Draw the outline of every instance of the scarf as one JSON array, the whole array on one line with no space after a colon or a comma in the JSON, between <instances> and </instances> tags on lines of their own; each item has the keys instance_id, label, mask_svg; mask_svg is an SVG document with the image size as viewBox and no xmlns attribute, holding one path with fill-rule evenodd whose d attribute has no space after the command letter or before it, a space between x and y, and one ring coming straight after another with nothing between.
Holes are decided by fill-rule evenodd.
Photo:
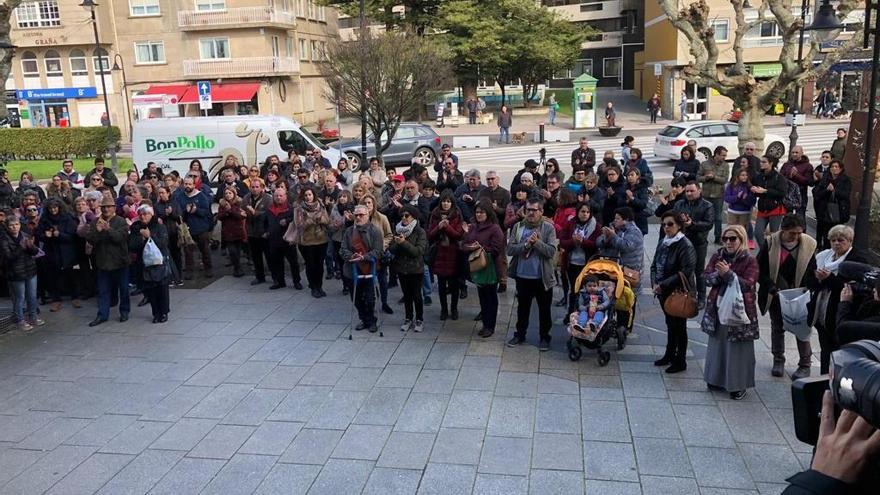
<instances>
[{"instance_id":1,"label":"scarf","mask_svg":"<svg viewBox=\"0 0 880 495\"><path fill-rule=\"evenodd\" d=\"M671 246L671 245L685 237L684 233L680 231L674 236L672 237L671 238L667 236L662 240L662 244L667 247Z\"/></svg>"},{"instance_id":2,"label":"scarf","mask_svg":"<svg viewBox=\"0 0 880 495\"><path fill-rule=\"evenodd\" d=\"M395 230L396 235L401 235L405 238L408 238L413 232L418 222L416 219L412 219L408 225L403 225L402 221L396 225Z\"/></svg>"},{"instance_id":3,"label":"scarf","mask_svg":"<svg viewBox=\"0 0 880 495\"><path fill-rule=\"evenodd\" d=\"M310 213L316 212L321 205L318 201L314 201L310 203L303 201L299 203L303 211Z\"/></svg>"},{"instance_id":4,"label":"scarf","mask_svg":"<svg viewBox=\"0 0 880 495\"><path fill-rule=\"evenodd\" d=\"M596 218L591 216L587 222L582 224L578 219L575 226L574 233L579 234L584 238L588 238L592 235L596 228Z\"/></svg>"},{"instance_id":5,"label":"scarf","mask_svg":"<svg viewBox=\"0 0 880 495\"><path fill-rule=\"evenodd\" d=\"M817 269L824 269L829 271L836 275L842 262L845 261L852 249L851 247L847 252L836 258L833 250L829 249L824 250L816 255L816 259Z\"/></svg>"},{"instance_id":6,"label":"scarf","mask_svg":"<svg viewBox=\"0 0 880 495\"><path fill-rule=\"evenodd\" d=\"M288 211L289 209L288 205L286 202L280 205L273 202L267 209L271 212L273 216L278 216Z\"/></svg>"}]
</instances>

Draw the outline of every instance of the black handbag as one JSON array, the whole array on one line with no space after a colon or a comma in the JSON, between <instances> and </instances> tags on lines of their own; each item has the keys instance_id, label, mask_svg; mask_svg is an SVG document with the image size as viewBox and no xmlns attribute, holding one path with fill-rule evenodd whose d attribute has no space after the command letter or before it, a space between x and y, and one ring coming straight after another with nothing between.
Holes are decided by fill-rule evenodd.
<instances>
[{"instance_id":1,"label":"black handbag","mask_svg":"<svg viewBox=\"0 0 880 495\"><path fill-rule=\"evenodd\" d=\"M841 217L840 206L837 201L832 201L827 204L826 211L826 220L830 223L835 225L841 223Z\"/></svg>"},{"instance_id":2,"label":"black handbag","mask_svg":"<svg viewBox=\"0 0 880 495\"><path fill-rule=\"evenodd\" d=\"M146 282L160 283L166 281L171 275L171 271L170 264L166 258L161 265L145 266L143 272L143 280Z\"/></svg>"}]
</instances>

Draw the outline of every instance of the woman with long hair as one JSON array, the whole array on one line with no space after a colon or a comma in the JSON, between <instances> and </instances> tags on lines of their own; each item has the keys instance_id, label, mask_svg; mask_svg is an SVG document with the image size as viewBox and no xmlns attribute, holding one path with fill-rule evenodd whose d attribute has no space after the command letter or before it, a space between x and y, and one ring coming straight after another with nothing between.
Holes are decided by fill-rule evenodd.
<instances>
[{"instance_id":1,"label":"woman with long hair","mask_svg":"<svg viewBox=\"0 0 880 495\"><path fill-rule=\"evenodd\" d=\"M519 184L514 187L511 191L511 200L507 207L505 212L504 223L505 229L510 229L517 223L521 221L525 218L525 205L529 195L529 189Z\"/></svg>"},{"instance_id":2,"label":"woman with long hair","mask_svg":"<svg viewBox=\"0 0 880 495\"><path fill-rule=\"evenodd\" d=\"M460 286L458 279L459 242L465 234L462 227L463 219L460 211L456 205L452 191L446 190L441 193L438 207L431 212L427 237L430 245L429 254L430 271L437 276L439 296L441 307L440 320L451 319L458 320L458 305ZM451 306L448 300L451 296Z\"/></svg>"},{"instance_id":3,"label":"woman with long hair","mask_svg":"<svg viewBox=\"0 0 880 495\"><path fill-rule=\"evenodd\" d=\"M179 227L182 221L181 212L178 205L172 198L172 192L167 186L163 186L158 189L158 201L156 202L154 210L156 215L166 227L169 239L168 248L172 264L171 280L173 284L178 286L183 285L182 268L183 252L179 236Z\"/></svg>"},{"instance_id":4,"label":"woman with long hair","mask_svg":"<svg viewBox=\"0 0 880 495\"><path fill-rule=\"evenodd\" d=\"M632 209L635 216L635 222L643 235L647 235L648 231L648 224L647 220L649 215L647 211L648 199L649 199L648 186L642 178L638 168L632 168L628 170L626 177L626 186L625 195L626 201L625 205Z\"/></svg>"},{"instance_id":5,"label":"woman with long hair","mask_svg":"<svg viewBox=\"0 0 880 495\"><path fill-rule=\"evenodd\" d=\"M731 175L731 179L725 189L724 198L727 208L727 222L731 225L738 225L742 226L748 230L751 222L752 211L756 202L756 198L753 192L751 191L752 185L748 169L738 169Z\"/></svg>"},{"instance_id":6,"label":"woman with long hair","mask_svg":"<svg viewBox=\"0 0 880 495\"><path fill-rule=\"evenodd\" d=\"M709 388L725 389L733 400L745 399L747 389L755 386L755 358L754 341L759 338L758 320L756 303L758 268L757 260L749 253L746 229L740 225L728 225L722 232L723 247L712 256L703 274L707 287L711 287L707 300L701 327L709 336L704 369L704 378ZM743 296L744 310L749 322L733 324L720 321L718 303L735 279Z\"/></svg>"},{"instance_id":7,"label":"woman with long hair","mask_svg":"<svg viewBox=\"0 0 880 495\"><path fill-rule=\"evenodd\" d=\"M670 210L660 219L664 229L664 235L657 249L650 271L653 292L658 297L665 316L667 331L666 351L662 357L654 362L655 366L667 366L666 373L677 373L686 370L687 332L687 319L667 313L665 306L666 301L677 289L683 289L682 276L691 288L695 287L696 252L693 246L683 233L684 221L680 213Z\"/></svg>"},{"instance_id":8,"label":"woman with long hair","mask_svg":"<svg viewBox=\"0 0 880 495\"><path fill-rule=\"evenodd\" d=\"M340 250L345 230L354 225L354 207L356 204L350 191L344 190L339 193L336 204L331 208L330 215L330 224L328 230L330 237L333 242L333 254L336 260L336 266L339 267L335 275L343 280L343 294L348 295L351 289L351 276L343 276L342 269L345 260L341 259Z\"/></svg>"},{"instance_id":9,"label":"woman with long hair","mask_svg":"<svg viewBox=\"0 0 880 495\"><path fill-rule=\"evenodd\" d=\"M602 210L602 225L610 225L614 217L615 212L618 208L626 206L627 200L626 190L627 190L626 182L619 167L613 166L607 169L605 176L598 186L605 190L605 198Z\"/></svg>"},{"instance_id":10,"label":"woman with long hair","mask_svg":"<svg viewBox=\"0 0 880 495\"><path fill-rule=\"evenodd\" d=\"M626 135L621 145L621 161L623 165L629 162L631 158L630 154L630 150L632 149L634 141L634 136Z\"/></svg>"},{"instance_id":11,"label":"woman with long hair","mask_svg":"<svg viewBox=\"0 0 880 495\"><path fill-rule=\"evenodd\" d=\"M546 161L544 173L537 177L537 183L540 189L547 189L547 181L550 176L553 176L557 178L560 184L564 183L565 175L560 169L558 161L554 158L551 158Z\"/></svg>"},{"instance_id":12,"label":"woman with long hair","mask_svg":"<svg viewBox=\"0 0 880 495\"><path fill-rule=\"evenodd\" d=\"M226 248L227 254L233 267L233 277L238 278L244 276L241 266L241 252L247 241L247 235L245 225L246 214L242 206L241 199L236 193L235 188L226 188L220 201L217 217L221 224L221 239Z\"/></svg>"},{"instance_id":13,"label":"woman with long hair","mask_svg":"<svg viewBox=\"0 0 880 495\"><path fill-rule=\"evenodd\" d=\"M383 253L389 250L392 241L393 233L389 220L384 214L378 211L376 198L371 195L365 195L360 204L364 204L368 209L370 221L382 233L383 241ZM390 266L384 263L380 263L378 269L381 309L385 314L394 314L393 310L388 304L388 274Z\"/></svg>"},{"instance_id":14,"label":"woman with long hair","mask_svg":"<svg viewBox=\"0 0 880 495\"><path fill-rule=\"evenodd\" d=\"M481 247L491 259L483 273L472 274L472 279L476 286L480 305L480 312L477 317L482 323L482 328L478 333L479 337L488 338L494 334L497 319L498 307L498 285L499 275L504 266L505 246L505 237L500 227L492 205L487 200L480 200L475 207L475 221L471 225L463 224L466 236L462 244L462 249L469 253Z\"/></svg>"},{"instance_id":15,"label":"woman with long hair","mask_svg":"<svg viewBox=\"0 0 880 495\"><path fill-rule=\"evenodd\" d=\"M295 206L293 220L294 224L299 230L297 245L305 263L305 270L311 293L313 298L321 298L326 297L326 293L322 290L324 265L324 258L327 252L329 217L325 208L312 187L302 188L298 201Z\"/></svg>"},{"instance_id":16,"label":"woman with long hair","mask_svg":"<svg viewBox=\"0 0 880 495\"><path fill-rule=\"evenodd\" d=\"M597 252L596 242L602 232L601 225L593 214L589 203L580 203L576 209L576 215L567 222L558 237L560 248L565 251L564 269L571 287L568 298L568 309L566 318L574 311L577 300L577 295L574 289L576 279L586 264Z\"/></svg>"},{"instance_id":17,"label":"woman with long hair","mask_svg":"<svg viewBox=\"0 0 880 495\"><path fill-rule=\"evenodd\" d=\"M48 292L51 298L50 311L55 312L61 310L62 296L66 294L71 295L72 300L76 302L75 307L79 306L79 296L76 285L73 268L77 261L75 240L76 234L76 220L62 204L58 199L49 199L45 204L44 210L37 227L33 233L35 238L42 243L48 270L52 274L46 279L49 283Z\"/></svg>"},{"instance_id":18,"label":"woman with long hair","mask_svg":"<svg viewBox=\"0 0 880 495\"><path fill-rule=\"evenodd\" d=\"M700 162L696 159L694 149L688 146L684 146L680 152L680 159L675 162L673 173L673 177L680 177L687 181L696 180L699 172Z\"/></svg>"},{"instance_id":19,"label":"woman with long hair","mask_svg":"<svg viewBox=\"0 0 880 495\"><path fill-rule=\"evenodd\" d=\"M751 192L757 197L757 210L755 228L755 236L759 249L763 249L766 231L772 234L779 231L783 217L788 213L783 203L788 187L788 180L777 171L778 159L774 157L765 155L760 158L760 173L753 178Z\"/></svg>"}]
</instances>

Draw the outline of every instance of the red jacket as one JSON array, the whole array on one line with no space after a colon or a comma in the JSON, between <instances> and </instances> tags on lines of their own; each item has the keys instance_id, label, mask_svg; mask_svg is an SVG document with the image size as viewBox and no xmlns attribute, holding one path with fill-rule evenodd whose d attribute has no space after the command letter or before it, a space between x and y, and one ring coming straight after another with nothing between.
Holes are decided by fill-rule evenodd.
<instances>
[{"instance_id":1,"label":"red jacket","mask_svg":"<svg viewBox=\"0 0 880 495\"><path fill-rule=\"evenodd\" d=\"M444 228L439 227L442 216L439 207L432 212L430 219L430 226L427 232L429 244L436 246L436 252L431 269L436 275L446 278L456 276L458 271L459 241L463 238L464 234L461 215L457 208L450 210L448 217L449 224Z\"/></svg>"},{"instance_id":2,"label":"red jacket","mask_svg":"<svg viewBox=\"0 0 880 495\"><path fill-rule=\"evenodd\" d=\"M561 237L561 233L569 221L577 215L577 211L575 207L558 207L554 216L553 221L556 231L557 238Z\"/></svg>"},{"instance_id":3,"label":"red jacket","mask_svg":"<svg viewBox=\"0 0 880 495\"><path fill-rule=\"evenodd\" d=\"M225 242L238 241L247 242L247 234L245 226L245 215L241 207L240 201L236 203L225 207L221 204L218 214L218 219L221 223L221 239Z\"/></svg>"}]
</instances>

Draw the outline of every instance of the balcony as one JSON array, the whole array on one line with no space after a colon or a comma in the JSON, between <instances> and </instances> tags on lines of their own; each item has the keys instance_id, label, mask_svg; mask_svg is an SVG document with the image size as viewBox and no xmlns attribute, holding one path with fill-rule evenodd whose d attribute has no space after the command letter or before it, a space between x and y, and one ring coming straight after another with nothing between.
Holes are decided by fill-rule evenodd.
<instances>
[{"instance_id":1,"label":"balcony","mask_svg":"<svg viewBox=\"0 0 880 495\"><path fill-rule=\"evenodd\" d=\"M269 6L251 7L233 8L217 11L199 11L191 10L178 12L178 23L180 28L185 31L211 30L232 28L271 27L293 30L296 25L296 16L294 12L285 12Z\"/></svg>"},{"instance_id":2,"label":"balcony","mask_svg":"<svg viewBox=\"0 0 880 495\"><path fill-rule=\"evenodd\" d=\"M299 61L294 58L278 57L249 57L245 58L214 59L202 60L183 60L183 72L185 77L227 78L240 77L244 78L249 77L292 75L299 73L300 69Z\"/></svg>"}]
</instances>

